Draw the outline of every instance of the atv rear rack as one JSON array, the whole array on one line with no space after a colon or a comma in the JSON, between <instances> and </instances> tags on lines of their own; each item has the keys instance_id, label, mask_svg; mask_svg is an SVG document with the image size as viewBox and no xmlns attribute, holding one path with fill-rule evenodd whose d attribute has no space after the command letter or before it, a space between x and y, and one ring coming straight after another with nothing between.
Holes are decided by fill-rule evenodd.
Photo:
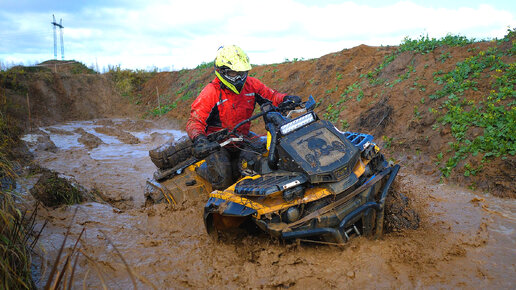
<instances>
[{"instance_id":1,"label":"atv rear rack","mask_svg":"<svg viewBox=\"0 0 516 290\"><path fill-rule=\"evenodd\" d=\"M365 149L367 143L372 141L374 138L372 135L359 133L355 133L347 131L342 133L350 142L361 150Z\"/></svg>"}]
</instances>

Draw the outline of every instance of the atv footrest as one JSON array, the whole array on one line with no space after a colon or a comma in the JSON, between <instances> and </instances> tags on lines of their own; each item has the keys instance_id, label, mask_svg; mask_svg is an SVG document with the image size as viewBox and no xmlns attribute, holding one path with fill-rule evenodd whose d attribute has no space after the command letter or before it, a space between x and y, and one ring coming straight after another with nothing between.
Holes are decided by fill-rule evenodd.
<instances>
[{"instance_id":1,"label":"atv footrest","mask_svg":"<svg viewBox=\"0 0 516 290\"><path fill-rule=\"evenodd\" d=\"M245 196L255 196L264 197L276 192L282 191L286 189L291 188L304 183L308 180L306 176L298 174L299 175L294 175L290 174L286 175L270 174L272 175L267 175L261 176L255 179L245 179L237 183L235 187L235 193Z\"/></svg>"}]
</instances>

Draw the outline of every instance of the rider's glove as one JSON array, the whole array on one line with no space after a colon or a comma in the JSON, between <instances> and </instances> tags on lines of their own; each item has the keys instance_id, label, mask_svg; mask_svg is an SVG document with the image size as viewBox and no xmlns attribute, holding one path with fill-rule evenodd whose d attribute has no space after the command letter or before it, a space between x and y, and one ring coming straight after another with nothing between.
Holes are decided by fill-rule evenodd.
<instances>
[{"instance_id":1,"label":"rider's glove","mask_svg":"<svg viewBox=\"0 0 516 290\"><path fill-rule=\"evenodd\" d=\"M301 97L294 95L288 95L283 98L283 101L279 106L280 109L288 110L292 110L299 106L300 106L302 99L301 101Z\"/></svg>"},{"instance_id":2,"label":"rider's glove","mask_svg":"<svg viewBox=\"0 0 516 290\"><path fill-rule=\"evenodd\" d=\"M217 142L209 141L207 137L206 136L201 134L197 136L194 140L192 150L192 155L199 159L203 159L204 158L210 154L220 149L220 145Z\"/></svg>"}]
</instances>

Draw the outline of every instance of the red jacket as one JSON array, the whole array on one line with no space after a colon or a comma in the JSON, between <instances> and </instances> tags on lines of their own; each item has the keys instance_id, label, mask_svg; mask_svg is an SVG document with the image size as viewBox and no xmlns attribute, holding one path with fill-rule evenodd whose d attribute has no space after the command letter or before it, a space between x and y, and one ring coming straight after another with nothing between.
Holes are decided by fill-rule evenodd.
<instances>
[{"instance_id":1,"label":"red jacket","mask_svg":"<svg viewBox=\"0 0 516 290\"><path fill-rule=\"evenodd\" d=\"M221 88L222 83L217 77L203 89L191 106L191 114L186 126L186 130L191 140L201 134L205 135L226 128L231 129L240 122L252 116L256 103L261 104L267 100L273 101L273 105L277 106L282 102L285 95L269 88L256 78L248 77L244 86L240 94L236 94L227 88ZM247 123L238 128L240 134L248 135L251 123Z\"/></svg>"}]
</instances>

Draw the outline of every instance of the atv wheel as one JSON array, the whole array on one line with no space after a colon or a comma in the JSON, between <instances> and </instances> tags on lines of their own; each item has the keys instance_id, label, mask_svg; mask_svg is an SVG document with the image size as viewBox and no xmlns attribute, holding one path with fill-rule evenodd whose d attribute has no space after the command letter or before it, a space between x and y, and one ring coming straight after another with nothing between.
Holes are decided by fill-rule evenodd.
<instances>
[{"instance_id":1,"label":"atv wheel","mask_svg":"<svg viewBox=\"0 0 516 290\"><path fill-rule=\"evenodd\" d=\"M387 232L393 232L400 231L406 229L417 229L419 226L420 218L416 211L412 208L411 208L409 199L401 193L395 190L391 190L388 195L386 199L385 206L385 214L384 227Z\"/></svg>"},{"instance_id":2,"label":"atv wheel","mask_svg":"<svg viewBox=\"0 0 516 290\"><path fill-rule=\"evenodd\" d=\"M149 155L152 161L158 168L162 169L166 169L171 168L186 160L192 156L191 151L192 143L188 136L184 136L179 139L175 141L166 143L156 148L149 151Z\"/></svg>"},{"instance_id":3,"label":"atv wheel","mask_svg":"<svg viewBox=\"0 0 516 290\"><path fill-rule=\"evenodd\" d=\"M328 196L313 202L309 204L307 204L304 210L303 216L305 216L314 212L330 204L335 200L335 196ZM324 234L319 237L320 240L324 242L330 243L334 243L338 244L340 242L331 235L329 234Z\"/></svg>"}]
</instances>

